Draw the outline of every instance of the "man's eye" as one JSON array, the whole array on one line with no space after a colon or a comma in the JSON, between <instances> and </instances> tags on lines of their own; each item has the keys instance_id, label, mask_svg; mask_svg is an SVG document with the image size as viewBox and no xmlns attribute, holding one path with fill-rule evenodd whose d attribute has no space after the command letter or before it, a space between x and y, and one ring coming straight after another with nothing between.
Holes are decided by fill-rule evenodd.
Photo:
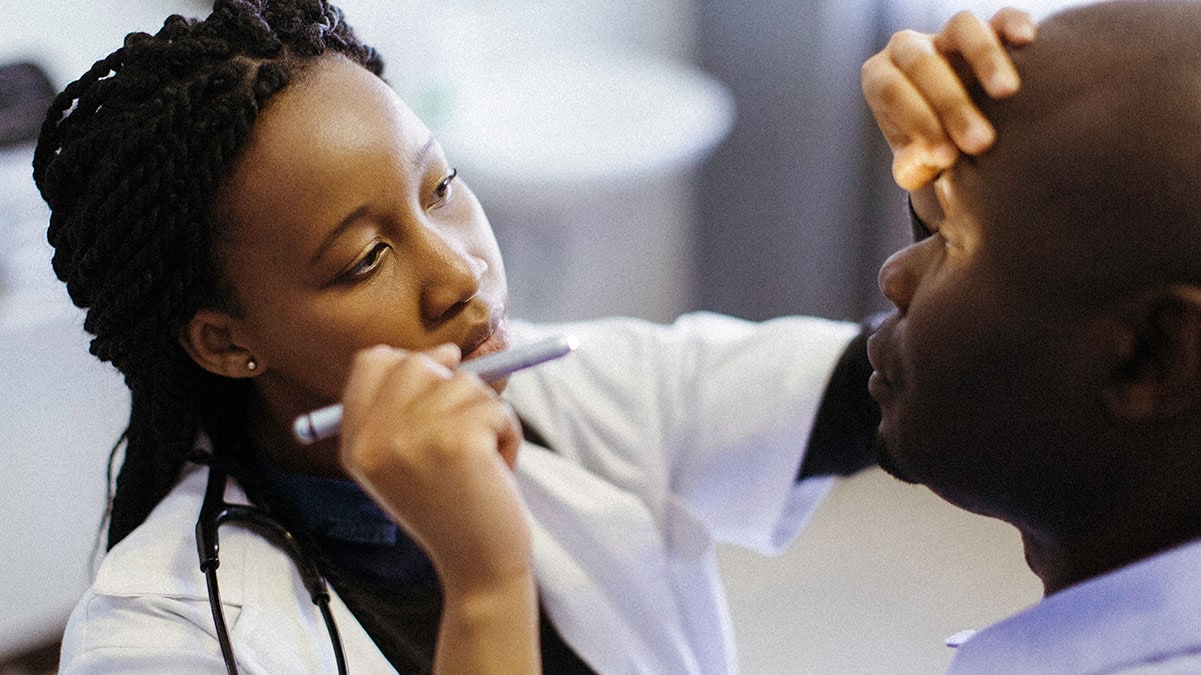
<instances>
[{"instance_id":1,"label":"man's eye","mask_svg":"<svg viewBox=\"0 0 1201 675\"><path fill-rule=\"evenodd\" d=\"M434 199L431 208L441 206L449 200L453 193L453 188L452 184L457 176L457 169L452 168L449 173L435 188L433 194Z\"/></svg>"},{"instance_id":2,"label":"man's eye","mask_svg":"<svg viewBox=\"0 0 1201 675\"><path fill-rule=\"evenodd\" d=\"M352 283L363 279L371 275L378 267L382 261L388 249L388 245L381 242L371 248L365 256L340 275L340 279L345 282Z\"/></svg>"}]
</instances>

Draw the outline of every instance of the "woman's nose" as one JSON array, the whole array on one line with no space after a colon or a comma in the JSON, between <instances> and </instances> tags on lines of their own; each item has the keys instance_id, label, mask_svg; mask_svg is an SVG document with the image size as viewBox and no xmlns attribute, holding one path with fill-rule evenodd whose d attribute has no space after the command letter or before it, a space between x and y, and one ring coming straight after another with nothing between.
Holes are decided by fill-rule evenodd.
<instances>
[{"instance_id":1,"label":"woman's nose","mask_svg":"<svg viewBox=\"0 0 1201 675\"><path fill-rule=\"evenodd\" d=\"M426 273L423 278L421 299L423 316L429 321L438 321L450 318L464 307L479 292L489 264L480 257L472 254L465 244L435 231L427 230L424 254L427 258L424 262Z\"/></svg>"},{"instance_id":2,"label":"woman's nose","mask_svg":"<svg viewBox=\"0 0 1201 675\"><path fill-rule=\"evenodd\" d=\"M878 284L883 295L903 313L907 311L921 276L921 260L924 256L923 252L933 238L925 241L912 244L890 256L883 264L878 273Z\"/></svg>"}]
</instances>

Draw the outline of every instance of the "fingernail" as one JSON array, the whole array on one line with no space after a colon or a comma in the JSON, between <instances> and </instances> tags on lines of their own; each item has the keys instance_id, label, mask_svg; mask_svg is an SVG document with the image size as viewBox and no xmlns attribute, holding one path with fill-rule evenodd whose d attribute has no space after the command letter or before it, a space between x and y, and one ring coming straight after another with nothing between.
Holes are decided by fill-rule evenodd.
<instances>
[{"instance_id":1,"label":"fingernail","mask_svg":"<svg viewBox=\"0 0 1201 675\"><path fill-rule=\"evenodd\" d=\"M977 153L983 151L991 144L994 138L993 132L991 128L981 123L974 123L966 129L964 140L965 146L965 150L972 153Z\"/></svg>"},{"instance_id":2,"label":"fingernail","mask_svg":"<svg viewBox=\"0 0 1201 675\"><path fill-rule=\"evenodd\" d=\"M931 153L931 158L936 166L941 169L953 165L957 159L960 151L954 146L949 144L942 144L935 147Z\"/></svg>"},{"instance_id":3,"label":"fingernail","mask_svg":"<svg viewBox=\"0 0 1201 675\"><path fill-rule=\"evenodd\" d=\"M990 83L991 95L995 96L1003 96L1013 94L1018 90L1020 83L1016 74L1008 71L998 71L991 76Z\"/></svg>"}]
</instances>

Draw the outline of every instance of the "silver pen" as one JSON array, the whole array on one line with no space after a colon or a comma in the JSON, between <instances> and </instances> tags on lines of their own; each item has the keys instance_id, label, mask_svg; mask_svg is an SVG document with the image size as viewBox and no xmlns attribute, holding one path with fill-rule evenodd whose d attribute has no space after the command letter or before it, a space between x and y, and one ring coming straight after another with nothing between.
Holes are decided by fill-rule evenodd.
<instances>
[{"instance_id":1,"label":"silver pen","mask_svg":"<svg viewBox=\"0 0 1201 675\"><path fill-rule=\"evenodd\" d=\"M562 357L577 348L577 339L573 336L568 335L549 338L484 356L461 363L457 369L475 373L486 382L497 380L520 370ZM337 435L340 431L342 416L342 404L333 404L296 417L292 428L295 439L304 444L310 444Z\"/></svg>"}]
</instances>

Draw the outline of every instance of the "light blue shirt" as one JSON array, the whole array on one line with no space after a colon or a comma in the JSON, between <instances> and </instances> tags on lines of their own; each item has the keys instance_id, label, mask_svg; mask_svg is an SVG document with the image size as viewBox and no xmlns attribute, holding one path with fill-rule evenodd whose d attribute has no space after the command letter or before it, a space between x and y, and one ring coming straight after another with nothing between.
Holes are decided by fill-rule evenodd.
<instances>
[{"instance_id":1,"label":"light blue shirt","mask_svg":"<svg viewBox=\"0 0 1201 675\"><path fill-rule=\"evenodd\" d=\"M959 646L950 671L951 675L987 674L1132 673L1201 673L1201 541L1195 541L1120 569L1061 590L1031 608L973 635Z\"/></svg>"}]
</instances>

